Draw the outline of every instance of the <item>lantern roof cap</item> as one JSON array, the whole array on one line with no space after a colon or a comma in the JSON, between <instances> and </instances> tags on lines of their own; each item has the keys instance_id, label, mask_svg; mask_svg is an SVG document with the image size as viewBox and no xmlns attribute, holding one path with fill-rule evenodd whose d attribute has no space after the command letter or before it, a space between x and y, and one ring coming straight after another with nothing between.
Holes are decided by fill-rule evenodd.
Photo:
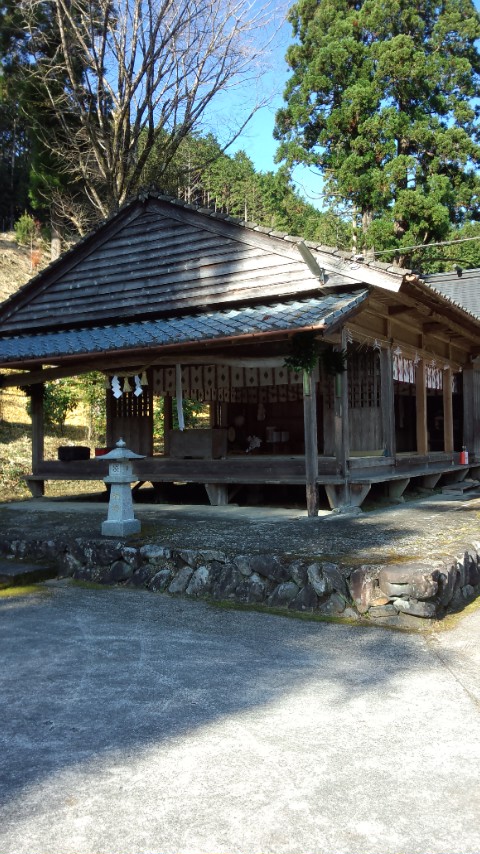
<instances>
[{"instance_id":1,"label":"lantern roof cap","mask_svg":"<svg viewBox=\"0 0 480 854\"><path fill-rule=\"evenodd\" d=\"M114 449L101 457L102 460L117 460L117 461L133 459L144 459L146 455L140 455L135 453L126 447L126 444L122 438L120 438Z\"/></svg>"}]
</instances>

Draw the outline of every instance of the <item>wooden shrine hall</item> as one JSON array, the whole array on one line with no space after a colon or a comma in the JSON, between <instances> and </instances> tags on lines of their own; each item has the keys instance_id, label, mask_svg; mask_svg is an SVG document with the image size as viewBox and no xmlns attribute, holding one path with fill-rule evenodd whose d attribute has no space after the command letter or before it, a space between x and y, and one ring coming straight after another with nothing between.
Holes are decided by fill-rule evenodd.
<instances>
[{"instance_id":1,"label":"wooden shrine hall","mask_svg":"<svg viewBox=\"0 0 480 854\"><path fill-rule=\"evenodd\" d=\"M32 403L32 472L27 479L33 494L42 495L46 480L100 480L108 471L103 459L44 459L42 400L44 382L100 370L106 379L107 446L112 447L120 437L143 458L134 462L134 471L139 483L201 483L212 504L227 504L243 485L282 484L284 488L304 486L309 515L317 515L319 490L324 489L332 508L362 504L373 484L382 483L390 498L400 500L410 481L424 489L470 480L480 474L480 319L434 289L410 271L390 265L365 262L346 253L153 194L136 198L0 305L0 385L29 387ZM209 406L210 422L204 429L181 429L185 400L203 401ZM164 398L164 454L153 453L153 405L156 395ZM173 407L177 407L179 429L173 430Z\"/></svg>"}]
</instances>

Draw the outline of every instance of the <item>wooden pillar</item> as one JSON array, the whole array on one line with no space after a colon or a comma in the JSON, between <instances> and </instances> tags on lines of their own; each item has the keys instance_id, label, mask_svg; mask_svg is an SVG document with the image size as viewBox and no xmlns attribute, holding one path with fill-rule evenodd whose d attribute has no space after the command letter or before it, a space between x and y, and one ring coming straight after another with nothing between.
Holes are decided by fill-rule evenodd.
<instances>
[{"instance_id":1,"label":"wooden pillar","mask_svg":"<svg viewBox=\"0 0 480 854\"><path fill-rule=\"evenodd\" d=\"M304 420L305 454L306 486L306 495L308 516L313 517L318 515L318 489L317 485L318 471L317 423L316 400L316 384L312 372L305 372L303 386Z\"/></svg>"},{"instance_id":2,"label":"wooden pillar","mask_svg":"<svg viewBox=\"0 0 480 854\"><path fill-rule=\"evenodd\" d=\"M427 416L427 398L425 361L423 360L416 365L416 427L417 453L422 454L428 454Z\"/></svg>"},{"instance_id":3,"label":"wooden pillar","mask_svg":"<svg viewBox=\"0 0 480 854\"><path fill-rule=\"evenodd\" d=\"M453 420L452 380L452 373L451 368L447 367L443 372L443 400L444 422L444 451L447 453L453 453L454 449Z\"/></svg>"},{"instance_id":4,"label":"wooden pillar","mask_svg":"<svg viewBox=\"0 0 480 854\"><path fill-rule=\"evenodd\" d=\"M381 391L382 427L384 451L386 456L394 457L396 452L395 422L394 413L394 389L392 353L390 348L381 350L380 355Z\"/></svg>"},{"instance_id":5,"label":"wooden pillar","mask_svg":"<svg viewBox=\"0 0 480 854\"><path fill-rule=\"evenodd\" d=\"M334 426L335 454L338 473L344 477L344 499L343 503L346 505L350 504L350 499L348 479L348 460L350 451L349 428L348 383L348 370L335 375L334 380ZM341 350L346 350L346 336L344 330L342 333Z\"/></svg>"},{"instance_id":6,"label":"wooden pillar","mask_svg":"<svg viewBox=\"0 0 480 854\"><path fill-rule=\"evenodd\" d=\"M106 443L106 447L112 449L120 437L114 438L113 429L115 399L112 393L111 389L106 389L105 394L106 427L106 435L105 439Z\"/></svg>"},{"instance_id":7,"label":"wooden pillar","mask_svg":"<svg viewBox=\"0 0 480 854\"><path fill-rule=\"evenodd\" d=\"M172 408L173 401L171 395L167 395L164 397L163 420L164 442L164 456L170 456L170 432L173 428L173 406Z\"/></svg>"},{"instance_id":8,"label":"wooden pillar","mask_svg":"<svg viewBox=\"0 0 480 854\"><path fill-rule=\"evenodd\" d=\"M36 384L32 386L31 401L32 437L32 474L38 474L39 464L44 460L44 388L43 384Z\"/></svg>"},{"instance_id":9,"label":"wooden pillar","mask_svg":"<svg viewBox=\"0 0 480 854\"><path fill-rule=\"evenodd\" d=\"M480 459L480 365L467 365L463 371L463 444L470 453L475 455L476 459Z\"/></svg>"}]
</instances>

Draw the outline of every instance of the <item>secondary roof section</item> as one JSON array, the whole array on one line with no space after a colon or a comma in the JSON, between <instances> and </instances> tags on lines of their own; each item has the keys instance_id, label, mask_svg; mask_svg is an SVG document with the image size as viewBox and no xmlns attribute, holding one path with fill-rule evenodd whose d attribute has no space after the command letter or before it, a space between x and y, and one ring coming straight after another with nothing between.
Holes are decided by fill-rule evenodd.
<instances>
[{"instance_id":1,"label":"secondary roof section","mask_svg":"<svg viewBox=\"0 0 480 854\"><path fill-rule=\"evenodd\" d=\"M107 351L113 355L124 350L141 351L146 348L162 348L188 344L218 342L231 338L251 337L256 335L269 336L275 333L309 328L326 331L334 327L344 315L351 314L368 296L368 289L360 289L357 293L328 294L314 298L187 315L61 331L53 331L0 338L0 362L4 364L32 365L36 362L57 361L59 357L89 356Z\"/></svg>"}]
</instances>

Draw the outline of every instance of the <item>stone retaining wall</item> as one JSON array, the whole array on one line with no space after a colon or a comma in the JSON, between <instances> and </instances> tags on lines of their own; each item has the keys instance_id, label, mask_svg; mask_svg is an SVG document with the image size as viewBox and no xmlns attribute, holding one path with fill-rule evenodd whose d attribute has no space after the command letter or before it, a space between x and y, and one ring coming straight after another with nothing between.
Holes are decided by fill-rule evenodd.
<instances>
[{"instance_id":1,"label":"stone retaining wall","mask_svg":"<svg viewBox=\"0 0 480 854\"><path fill-rule=\"evenodd\" d=\"M88 540L78 538L72 541L0 540L0 554L9 558L54 562L58 569L59 576L108 584L120 584L180 595L235 601L240 604L256 604L352 620L365 619L381 624L414 627L420 627L425 619L441 618L446 612L460 610L480 593L480 542L467 547L458 556L440 561L364 565L356 567L339 565L319 559L295 559L291 555L253 554L228 555L220 551L173 549L160 544L133 545L104 539Z\"/></svg>"}]
</instances>

